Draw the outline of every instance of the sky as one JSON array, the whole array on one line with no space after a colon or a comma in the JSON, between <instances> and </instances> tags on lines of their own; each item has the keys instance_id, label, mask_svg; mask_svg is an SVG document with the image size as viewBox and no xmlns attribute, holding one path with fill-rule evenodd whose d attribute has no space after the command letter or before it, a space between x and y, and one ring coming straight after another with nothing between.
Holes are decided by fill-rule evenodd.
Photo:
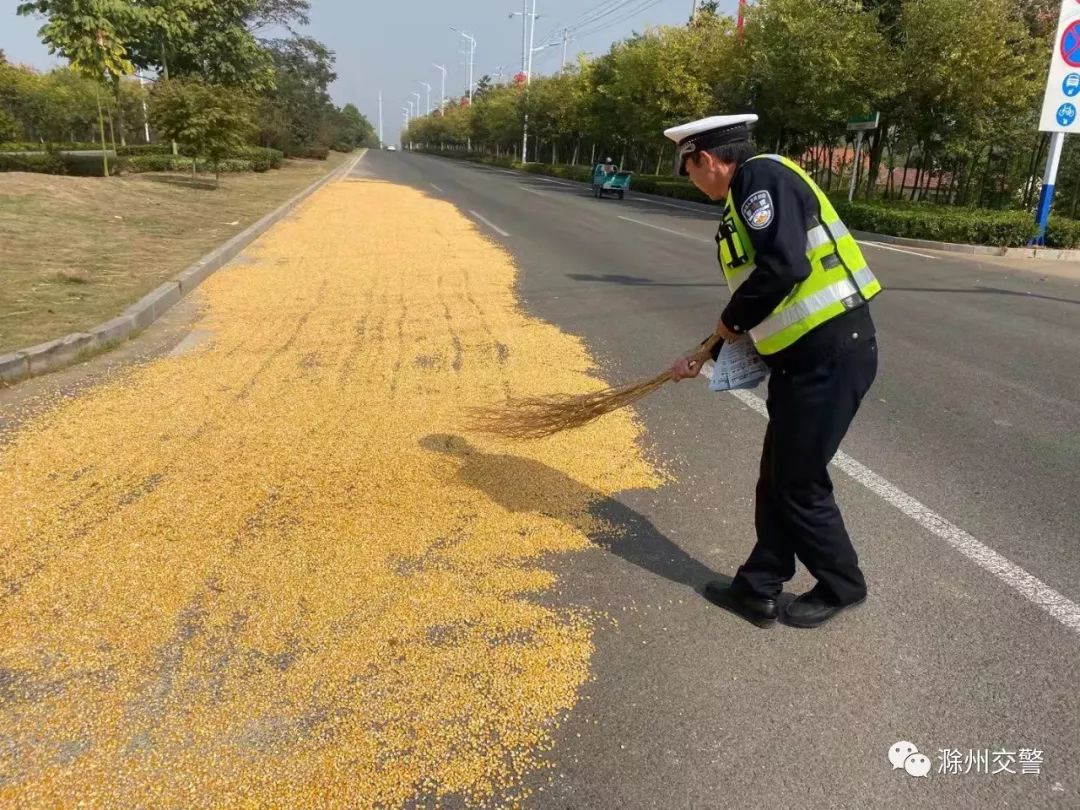
<instances>
[{"instance_id":1,"label":"sky","mask_svg":"<svg viewBox=\"0 0 1080 810\"><path fill-rule=\"evenodd\" d=\"M432 105L436 106L442 77L432 62L447 67L447 96L463 96L466 85L464 38L450 29L455 26L476 38L474 80L486 74L508 78L522 69L522 0L311 0L311 25L301 31L323 42L335 52L338 78L330 90L337 105L353 102L377 128L379 118L378 93L382 91L384 140L395 142L402 123L402 107L418 92L425 107L427 91L419 82L432 84ZM603 54L612 43L656 24L686 24L694 0L536 0L535 48L556 40L558 45L533 52L533 75L551 74L558 70L562 52L561 27L571 27L567 56L569 62L579 53ZM16 16L14 2L8 2L0 13L0 45L10 61L47 69L62 62L50 56L36 35L42 20ZM739 0L721 0L720 11L733 14Z\"/></svg>"}]
</instances>

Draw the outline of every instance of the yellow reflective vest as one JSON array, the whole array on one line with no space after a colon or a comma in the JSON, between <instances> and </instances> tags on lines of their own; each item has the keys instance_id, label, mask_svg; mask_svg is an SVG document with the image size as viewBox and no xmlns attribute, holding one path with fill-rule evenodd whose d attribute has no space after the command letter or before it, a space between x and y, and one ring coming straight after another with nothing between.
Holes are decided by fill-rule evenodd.
<instances>
[{"instance_id":1,"label":"yellow reflective vest","mask_svg":"<svg viewBox=\"0 0 1080 810\"><path fill-rule=\"evenodd\" d=\"M828 198L812 179L793 160L777 155L759 155L750 160L774 160L789 168L810 187L820 205L820 215L811 217L807 224L806 255L811 268L810 276L795 286L789 294L764 320L748 331L758 351L764 355L774 354L790 346L811 330L876 296L882 287L869 268L856 241L842 222ZM729 194L725 204L725 221L729 235L718 241L718 257L732 295L755 268L755 250L748 234L747 226Z\"/></svg>"}]
</instances>

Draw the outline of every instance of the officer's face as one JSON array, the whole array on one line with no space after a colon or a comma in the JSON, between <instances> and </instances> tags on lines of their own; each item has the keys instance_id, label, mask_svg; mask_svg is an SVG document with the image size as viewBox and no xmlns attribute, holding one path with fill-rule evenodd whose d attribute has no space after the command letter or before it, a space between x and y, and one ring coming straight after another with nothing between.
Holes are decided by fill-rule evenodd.
<instances>
[{"instance_id":1,"label":"officer's face","mask_svg":"<svg viewBox=\"0 0 1080 810\"><path fill-rule=\"evenodd\" d=\"M685 164L687 172L694 185L711 199L716 200L724 199L728 194L735 167L734 163L723 163L707 151L696 155L696 159L688 159Z\"/></svg>"}]
</instances>

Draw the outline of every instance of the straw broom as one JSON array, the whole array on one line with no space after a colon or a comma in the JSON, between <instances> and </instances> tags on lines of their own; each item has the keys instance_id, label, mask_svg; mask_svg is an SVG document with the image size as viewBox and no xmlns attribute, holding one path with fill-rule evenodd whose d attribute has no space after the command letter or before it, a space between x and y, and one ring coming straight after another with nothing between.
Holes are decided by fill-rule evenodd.
<instances>
[{"instance_id":1,"label":"straw broom","mask_svg":"<svg viewBox=\"0 0 1080 810\"><path fill-rule=\"evenodd\" d=\"M673 372L669 369L652 377L630 384L581 395L553 395L541 397L510 398L500 405L474 409L471 414L471 427L480 432L512 439L529 439L542 438L567 430L584 426L605 415L633 404L674 379ZM714 333L692 356L699 366L711 358L713 348L723 339Z\"/></svg>"}]
</instances>

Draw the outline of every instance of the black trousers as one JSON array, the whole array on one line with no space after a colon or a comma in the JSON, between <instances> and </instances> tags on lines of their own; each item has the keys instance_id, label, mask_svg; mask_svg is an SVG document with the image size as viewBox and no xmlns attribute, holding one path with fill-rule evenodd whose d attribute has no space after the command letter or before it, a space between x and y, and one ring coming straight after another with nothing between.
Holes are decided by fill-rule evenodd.
<instances>
[{"instance_id":1,"label":"black trousers","mask_svg":"<svg viewBox=\"0 0 1080 810\"><path fill-rule=\"evenodd\" d=\"M769 416L760 466L760 476L756 491L755 522L758 540L747 561L738 569L733 586L758 596L775 598L795 572L796 557L818 579L813 592L832 604L847 605L866 596L866 584L833 493L833 486L827 469L876 374L878 358L875 338L845 347L843 352L804 372L774 371L769 380L767 405Z\"/></svg>"}]
</instances>

